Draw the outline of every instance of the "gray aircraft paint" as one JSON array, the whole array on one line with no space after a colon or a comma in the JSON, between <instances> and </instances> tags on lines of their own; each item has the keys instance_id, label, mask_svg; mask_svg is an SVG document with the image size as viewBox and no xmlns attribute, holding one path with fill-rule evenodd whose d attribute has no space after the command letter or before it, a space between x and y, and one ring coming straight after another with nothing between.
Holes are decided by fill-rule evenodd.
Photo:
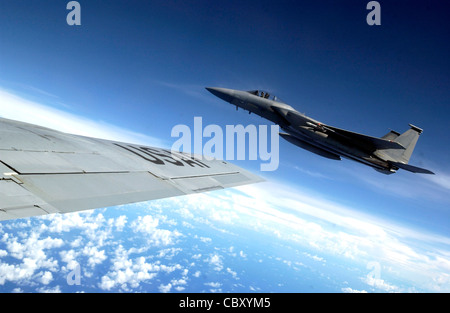
<instances>
[{"instance_id":1,"label":"gray aircraft paint","mask_svg":"<svg viewBox=\"0 0 450 313\"><path fill-rule=\"evenodd\" d=\"M259 177L232 164L219 160L206 160L190 155L159 148L73 135L34 125L0 118L0 221L11 219L54 213L65 213L129 203L209 191L262 181Z\"/></svg>"}]
</instances>

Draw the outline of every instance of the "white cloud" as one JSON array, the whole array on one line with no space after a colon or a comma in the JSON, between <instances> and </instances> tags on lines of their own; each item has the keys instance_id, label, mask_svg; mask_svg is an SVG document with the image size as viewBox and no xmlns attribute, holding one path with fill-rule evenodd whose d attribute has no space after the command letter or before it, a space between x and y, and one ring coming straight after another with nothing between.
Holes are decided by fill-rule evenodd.
<instances>
[{"instance_id":1,"label":"white cloud","mask_svg":"<svg viewBox=\"0 0 450 313\"><path fill-rule=\"evenodd\" d=\"M92 267L93 267L98 264L101 264L107 258L103 249L99 251L97 247L89 246L91 247L87 246L82 249L83 256L84 255L88 257L88 265Z\"/></svg>"},{"instance_id":2,"label":"white cloud","mask_svg":"<svg viewBox=\"0 0 450 313\"><path fill-rule=\"evenodd\" d=\"M172 287L173 286L186 285L187 283L186 279L184 278L183 278L176 280L177 279L171 280Z\"/></svg>"},{"instance_id":3,"label":"white cloud","mask_svg":"<svg viewBox=\"0 0 450 313\"><path fill-rule=\"evenodd\" d=\"M323 258L316 255L312 255L308 253L302 253L309 258L313 259L315 261L321 262L325 262L327 261Z\"/></svg>"},{"instance_id":4,"label":"white cloud","mask_svg":"<svg viewBox=\"0 0 450 313\"><path fill-rule=\"evenodd\" d=\"M94 211L88 211L86 212L79 212L64 214L56 214L39 217L39 218L51 221L49 225L45 227L51 232L58 233L69 232L75 229L81 229L88 233L94 234L100 228L101 224L104 220L103 215L95 214Z\"/></svg>"},{"instance_id":5,"label":"white cloud","mask_svg":"<svg viewBox=\"0 0 450 313\"><path fill-rule=\"evenodd\" d=\"M172 273L175 271L181 271L182 275L181 279L172 279L171 283L161 287L161 292L168 292L174 286L183 286L187 284L186 278L187 270L186 272L180 264L171 264L169 265L163 264L159 261L149 262L149 258L142 256L133 257L130 255L134 254L134 249L127 250L120 244L115 251L115 255L111 260L112 265L107 273L101 277L98 287L104 290L110 290L114 288L118 288L123 291L130 291L139 287L141 283L152 281L160 272L168 273Z\"/></svg>"},{"instance_id":6,"label":"white cloud","mask_svg":"<svg viewBox=\"0 0 450 313\"><path fill-rule=\"evenodd\" d=\"M42 275L40 279L41 283L45 285L47 285L53 280L53 276L51 272L47 271L45 271Z\"/></svg>"},{"instance_id":7,"label":"white cloud","mask_svg":"<svg viewBox=\"0 0 450 313\"><path fill-rule=\"evenodd\" d=\"M81 237L79 237L77 238L70 243L70 246L73 248L77 248L81 246L82 244L83 238Z\"/></svg>"},{"instance_id":8,"label":"white cloud","mask_svg":"<svg viewBox=\"0 0 450 313\"><path fill-rule=\"evenodd\" d=\"M436 175L429 175L425 176L425 178L443 188L447 190L450 190L450 175L442 171L438 172L437 171Z\"/></svg>"},{"instance_id":9,"label":"white cloud","mask_svg":"<svg viewBox=\"0 0 450 313\"><path fill-rule=\"evenodd\" d=\"M182 249L180 248L167 248L169 249L164 249L159 251L158 256L160 258L166 258L170 259L174 257L176 255L182 251Z\"/></svg>"},{"instance_id":10,"label":"white cloud","mask_svg":"<svg viewBox=\"0 0 450 313\"><path fill-rule=\"evenodd\" d=\"M194 259L198 259L201 258L202 254L197 254L190 256Z\"/></svg>"},{"instance_id":11,"label":"white cloud","mask_svg":"<svg viewBox=\"0 0 450 313\"><path fill-rule=\"evenodd\" d=\"M124 227L127 222L127 217L124 215L123 215L115 219L114 220L114 225L118 231L122 231Z\"/></svg>"},{"instance_id":12,"label":"white cloud","mask_svg":"<svg viewBox=\"0 0 450 313\"><path fill-rule=\"evenodd\" d=\"M98 286L104 290L111 290L112 288L119 287L125 291L129 291L129 288L137 288L141 282L153 279L162 268L157 264L148 263L144 257L138 257L134 259L129 257L129 252L121 245L115 250L115 256L112 260L112 266L109 272L102 276L101 280Z\"/></svg>"},{"instance_id":13,"label":"white cloud","mask_svg":"<svg viewBox=\"0 0 450 313\"><path fill-rule=\"evenodd\" d=\"M157 246L165 246L170 245L174 243L177 237L181 236L181 233L175 230L173 231L158 228L159 223L159 219L155 218L150 215L147 215L143 217L140 216L134 221L130 225L134 232L146 233L149 244Z\"/></svg>"},{"instance_id":14,"label":"white cloud","mask_svg":"<svg viewBox=\"0 0 450 313\"><path fill-rule=\"evenodd\" d=\"M345 293L367 293L367 291L365 290L359 290L353 289L349 287L344 287L346 288L342 288L341 291Z\"/></svg>"},{"instance_id":15,"label":"white cloud","mask_svg":"<svg viewBox=\"0 0 450 313\"><path fill-rule=\"evenodd\" d=\"M100 249L104 245L114 244L114 239L111 235L111 230L117 225L123 224L124 219L120 217L106 220L101 212L91 212L85 213L79 213L63 215L53 215L32 219L4 222L4 228L8 229L0 239L0 244L2 255L8 255L14 259L7 262L0 261L0 285L10 282L34 288L40 292L57 292L61 290L61 286L52 286L56 278L65 280L65 275L76 267L81 265L82 271L82 281L93 275L87 271L88 267L93 269L107 259L106 249ZM62 238L71 238L75 240L65 242ZM50 287L37 287L39 285ZM55 255L60 257L55 259ZM143 278L138 275L138 279Z\"/></svg>"},{"instance_id":16,"label":"white cloud","mask_svg":"<svg viewBox=\"0 0 450 313\"><path fill-rule=\"evenodd\" d=\"M221 283L217 282L207 282L209 283L204 283L204 285L214 288L219 288L223 285Z\"/></svg>"},{"instance_id":17,"label":"white cloud","mask_svg":"<svg viewBox=\"0 0 450 313\"><path fill-rule=\"evenodd\" d=\"M47 250L60 247L64 244L61 239L48 237L41 239L39 237L39 233L32 231L23 238L9 235L7 236L3 236L1 240L5 245L9 255L20 261L16 264L0 263L0 285L4 285L6 281L19 282L31 279L38 273L38 270L43 269L54 270L58 268L58 262L52 258L47 256L46 251ZM48 273L44 278L38 275L41 282L45 281L48 277Z\"/></svg>"},{"instance_id":18,"label":"white cloud","mask_svg":"<svg viewBox=\"0 0 450 313\"><path fill-rule=\"evenodd\" d=\"M370 286L374 287L383 291L384 292L395 292L399 291L399 287L398 287L387 282L380 278L376 278L372 276L368 275L367 275L363 281Z\"/></svg>"},{"instance_id":19,"label":"white cloud","mask_svg":"<svg viewBox=\"0 0 450 313\"><path fill-rule=\"evenodd\" d=\"M237 276L237 272L232 270L229 268L226 269L227 273L231 274L233 278L238 279L239 279Z\"/></svg>"},{"instance_id":20,"label":"white cloud","mask_svg":"<svg viewBox=\"0 0 450 313\"><path fill-rule=\"evenodd\" d=\"M211 265L215 271L221 271L223 268L224 267L222 258L223 257L216 253L211 255L210 255L205 261Z\"/></svg>"},{"instance_id":21,"label":"white cloud","mask_svg":"<svg viewBox=\"0 0 450 313\"><path fill-rule=\"evenodd\" d=\"M158 289L160 289L158 290L162 293L166 293L170 292L171 288L172 288L172 284L170 283L166 285L161 284Z\"/></svg>"},{"instance_id":22,"label":"white cloud","mask_svg":"<svg viewBox=\"0 0 450 313\"><path fill-rule=\"evenodd\" d=\"M204 243L211 243L212 241L212 239L207 237L199 237L200 241Z\"/></svg>"},{"instance_id":23,"label":"white cloud","mask_svg":"<svg viewBox=\"0 0 450 313\"><path fill-rule=\"evenodd\" d=\"M61 287L59 286L54 286L56 287L48 288L43 287L37 288L37 290L38 292L43 293L61 293L62 291L61 292Z\"/></svg>"},{"instance_id":24,"label":"white cloud","mask_svg":"<svg viewBox=\"0 0 450 313\"><path fill-rule=\"evenodd\" d=\"M72 270L80 264L76 261L80 254L80 252L76 252L76 251L72 249L67 251L67 250L62 251L59 253L62 261L66 263L68 269Z\"/></svg>"}]
</instances>

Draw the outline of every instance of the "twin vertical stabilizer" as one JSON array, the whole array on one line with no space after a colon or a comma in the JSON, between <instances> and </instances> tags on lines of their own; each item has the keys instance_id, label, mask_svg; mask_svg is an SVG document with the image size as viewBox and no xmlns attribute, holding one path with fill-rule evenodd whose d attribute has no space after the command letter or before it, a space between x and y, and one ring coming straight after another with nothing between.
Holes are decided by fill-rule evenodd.
<instances>
[{"instance_id":1,"label":"twin vertical stabilizer","mask_svg":"<svg viewBox=\"0 0 450 313\"><path fill-rule=\"evenodd\" d=\"M419 137L424 130L414 125L410 124L409 123L410 129L402 134L400 134L394 131L390 131L389 133L382 137L383 139L393 141L398 143L406 149L390 149L378 150L374 152L375 155L387 161L395 167L399 168L416 173L424 173L433 174L431 171L410 165L408 163L416 145Z\"/></svg>"}]
</instances>

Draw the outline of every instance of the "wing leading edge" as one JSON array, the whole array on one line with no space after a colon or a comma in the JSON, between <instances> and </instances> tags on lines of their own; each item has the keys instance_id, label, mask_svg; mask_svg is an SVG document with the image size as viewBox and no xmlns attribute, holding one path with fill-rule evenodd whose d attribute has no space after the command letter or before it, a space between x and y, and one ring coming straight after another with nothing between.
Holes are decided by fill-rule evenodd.
<instances>
[{"instance_id":1,"label":"wing leading edge","mask_svg":"<svg viewBox=\"0 0 450 313\"><path fill-rule=\"evenodd\" d=\"M414 173L429 174L435 174L435 173L429 170L415 166L398 162L389 161L390 164L398 168L400 168Z\"/></svg>"},{"instance_id":2,"label":"wing leading edge","mask_svg":"<svg viewBox=\"0 0 450 313\"><path fill-rule=\"evenodd\" d=\"M168 150L146 146L103 140L66 134L53 130L29 124L4 119L0 119L0 221L18 218L55 213L65 213L196 193L259 182L261 178L232 164L219 160L209 161L181 153L173 154Z\"/></svg>"}]
</instances>

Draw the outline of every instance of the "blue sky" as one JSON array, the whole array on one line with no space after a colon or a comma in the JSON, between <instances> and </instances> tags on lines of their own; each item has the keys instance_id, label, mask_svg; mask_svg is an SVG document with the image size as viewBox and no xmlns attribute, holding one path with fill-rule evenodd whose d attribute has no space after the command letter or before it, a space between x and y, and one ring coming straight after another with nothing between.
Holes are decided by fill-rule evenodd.
<instances>
[{"instance_id":1,"label":"blue sky","mask_svg":"<svg viewBox=\"0 0 450 313\"><path fill-rule=\"evenodd\" d=\"M277 171L260 173L269 183L290 188L317 199L317 204L335 204L339 207L352 208L352 212L387 225L396 224L394 233L401 237L409 232L428 234L419 241L430 249L437 249L448 261L450 226L450 172L448 168L450 99L450 25L448 19L448 4L441 1L381 1L381 26L367 26L365 1L350 1L81 1L82 26L66 25L66 1L18 1L0 2L0 95L11 103L12 98L35 109L21 112L2 103L2 116L24 118L31 122L42 123L42 116L52 113L90 129L97 124L120 138L170 146L174 139L170 137L171 128L178 124L193 125L193 116L202 116L204 124L266 124L261 118L239 111L208 93L203 87L216 86L245 90L256 89L269 90L300 111L324 123L374 136L382 136L391 129L403 132L412 123L424 129L410 163L430 169L438 174L432 177L400 171L395 175L385 176L356 163L346 160L339 162L323 159L280 140L280 166ZM259 162L237 161L235 163L258 174ZM440 238L428 242L425 238Z\"/></svg>"}]
</instances>

